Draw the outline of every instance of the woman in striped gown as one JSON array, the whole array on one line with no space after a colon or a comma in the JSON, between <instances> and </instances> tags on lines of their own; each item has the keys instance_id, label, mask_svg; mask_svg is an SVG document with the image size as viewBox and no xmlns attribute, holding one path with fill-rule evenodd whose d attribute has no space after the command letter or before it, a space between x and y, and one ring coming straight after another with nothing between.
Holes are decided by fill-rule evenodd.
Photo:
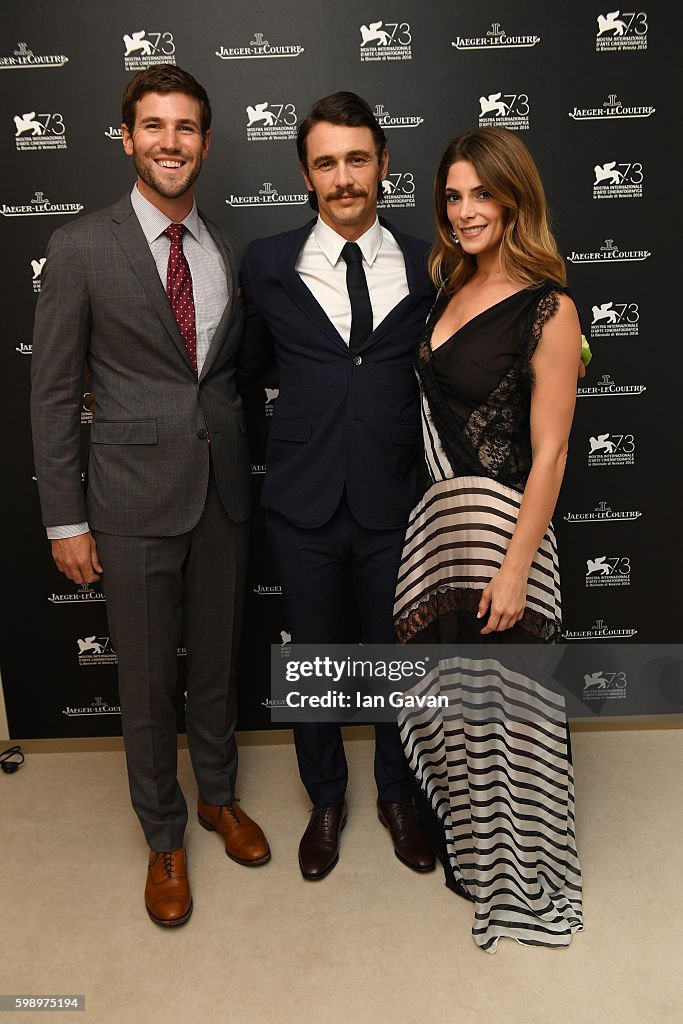
<instances>
[{"instance_id":1,"label":"woman in striped gown","mask_svg":"<svg viewBox=\"0 0 683 1024\"><path fill-rule=\"evenodd\" d=\"M575 399L581 332L576 307L565 291L566 270L548 225L545 196L534 161L515 133L488 127L458 137L446 149L435 178L437 238L430 255L430 270L439 292L417 354L425 447L424 494L410 516L397 589L394 622L399 643L495 644L475 655L443 658L422 683L420 691L449 697L448 710L403 711L399 722L406 753L419 787L418 800L451 888L475 903L473 937L481 948L494 953L500 936L531 944L566 945L582 926L581 881L575 842L571 756L563 699L533 669L551 650L502 646L557 641L561 629L558 560L551 520L563 475Z\"/></svg>"}]
</instances>

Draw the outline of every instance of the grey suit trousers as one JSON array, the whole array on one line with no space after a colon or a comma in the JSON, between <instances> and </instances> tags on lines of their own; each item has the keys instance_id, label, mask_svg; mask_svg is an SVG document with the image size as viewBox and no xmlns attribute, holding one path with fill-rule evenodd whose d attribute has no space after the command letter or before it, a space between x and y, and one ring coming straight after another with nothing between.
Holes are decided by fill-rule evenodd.
<instances>
[{"instance_id":1,"label":"grey suit trousers","mask_svg":"<svg viewBox=\"0 0 683 1024\"><path fill-rule=\"evenodd\" d=\"M194 529L176 536L149 537L119 536L98 531L94 533L103 567L102 585L107 599L109 627L118 658L119 691L131 798L151 850L171 850L182 846L188 808L177 779L175 694L178 680L178 646L187 648L187 685L186 726L191 760L201 796L208 804L232 803L237 772L235 670L242 619L248 545L248 523L234 523L224 510L211 472L204 511Z\"/></svg>"}]
</instances>

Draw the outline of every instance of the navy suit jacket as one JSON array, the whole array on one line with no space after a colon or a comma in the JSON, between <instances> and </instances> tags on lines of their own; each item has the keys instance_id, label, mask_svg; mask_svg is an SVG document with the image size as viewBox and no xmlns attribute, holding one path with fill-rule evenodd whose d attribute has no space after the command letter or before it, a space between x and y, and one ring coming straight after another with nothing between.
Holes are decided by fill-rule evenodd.
<instances>
[{"instance_id":1,"label":"navy suit jacket","mask_svg":"<svg viewBox=\"0 0 683 1024\"><path fill-rule=\"evenodd\" d=\"M314 219L301 228L252 242L247 248L241 269L245 304L245 333L239 356L239 373L243 380L262 378L266 368L276 360L279 374L279 394L272 419L261 505L280 514L296 526L313 529L326 523L336 510L344 490L355 518L368 529L404 528L415 494L417 464L421 446L418 391L413 362L419 336L435 294L426 269L427 243L401 234L381 220L395 237L404 255L409 293L381 322L354 356L294 267L301 249L315 223Z\"/></svg>"}]
</instances>

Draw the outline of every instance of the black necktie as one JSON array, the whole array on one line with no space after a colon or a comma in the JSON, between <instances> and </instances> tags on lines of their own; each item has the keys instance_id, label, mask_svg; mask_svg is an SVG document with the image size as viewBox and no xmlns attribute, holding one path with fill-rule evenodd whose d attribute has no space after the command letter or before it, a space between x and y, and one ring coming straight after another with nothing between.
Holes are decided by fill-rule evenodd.
<instances>
[{"instance_id":1,"label":"black necktie","mask_svg":"<svg viewBox=\"0 0 683 1024\"><path fill-rule=\"evenodd\" d=\"M373 313L364 270L362 264L362 252L357 243L347 242L343 248L341 254L347 265L346 280L351 306L352 319L350 339L350 352L354 354L373 331Z\"/></svg>"}]
</instances>

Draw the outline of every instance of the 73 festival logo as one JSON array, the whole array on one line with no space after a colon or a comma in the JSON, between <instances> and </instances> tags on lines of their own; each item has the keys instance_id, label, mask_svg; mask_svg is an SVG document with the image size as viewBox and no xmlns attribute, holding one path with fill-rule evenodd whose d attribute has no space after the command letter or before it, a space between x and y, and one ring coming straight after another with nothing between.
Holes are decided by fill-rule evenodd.
<instances>
[{"instance_id":1,"label":"73 festival logo","mask_svg":"<svg viewBox=\"0 0 683 1024\"><path fill-rule=\"evenodd\" d=\"M361 47L372 46L407 46L411 44L412 38L409 24L378 21L360 26L361 38Z\"/></svg>"},{"instance_id":2,"label":"73 festival logo","mask_svg":"<svg viewBox=\"0 0 683 1024\"><path fill-rule=\"evenodd\" d=\"M637 337L640 318L639 304L632 302L618 302L611 300L591 306L592 318L590 329L592 337L628 336Z\"/></svg>"},{"instance_id":3,"label":"73 festival logo","mask_svg":"<svg viewBox=\"0 0 683 1024\"><path fill-rule=\"evenodd\" d=\"M620 50L647 50L647 40L648 24L646 11L624 11L616 10L597 15L596 51L600 52Z\"/></svg>"},{"instance_id":4,"label":"73 festival logo","mask_svg":"<svg viewBox=\"0 0 683 1024\"><path fill-rule=\"evenodd\" d=\"M630 585L631 566L629 556L613 556L601 555L586 560L586 586L611 586Z\"/></svg>"},{"instance_id":5,"label":"73 festival logo","mask_svg":"<svg viewBox=\"0 0 683 1024\"><path fill-rule=\"evenodd\" d=\"M499 92L479 97L480 107L480 117L492 117L496 118L510 116L527 116L529 112L529 98L527 94L505 94Z\"/></svg>"},{"instance_id":6,"label":"73 festival logo","mask_svg":"<svg viewBox=\"0 0 683 1024\"><path fill-rule=\"evenodd\" d=\"M175 64L175 55L176 49L173 34L167 31L150 31L144 29L126 33L122 37L125 49L124 54L124 63L127 70L138 70L143 69L153 64L164 63Z\"/></svg>"},{"instance_id":7,"label":"73 festival logo","mask_svg":"<svg viewBox=\"0 0 683 1024\"><path fill-rule=\"evenodd\" d=\"M62 114L58 112L42 112L30 111L20 114L14 115L15 135L15 141L17 150L36 149L66 149L66 128Z\"/></svg>"},{"instance_id":8,"label":"73 festival logo","mask_svg":"<svg viewBox=\"0 0 683 1024\"><path fill-rule=\"evenodd\" d=\"M604 432L589 437L588 465L592 467L626 465L631 465L635 464L636 443L634 435L630 433L614 433Z\"/></svg>"},{"instance_id":9,"label":"73 festival logo","mask_svg":"<svg viewBox=\"0 0 683 1024\"><path fill-rule=\"evenodd\" d=\"M413 172L408 171L402 172L390 172L381 183L382 191L382 197L379 205L383 208L397 207L410 208L415 207L415 184Z\"/></svg>"},{"instance_id":10,"label":"73 festival logo","mask_svg":"<svg viewBox=\"0 0 683 1024\"><path fill-rule=\"evenodd\" d=\"M385 196L400 193L407 195L415 193L415 187L413 172L390 172L382 182L382 188Z\"/></svg>"},{"instance_id":11,"label":"73 festival logo","mask_svg":"<svg viewBox=\"0 0 683 1024\"><path fill-rule=\"evenodd\" d=\"M530 108L529 95L525 93L504 93L503 90L479 96L479 127L485 127L491 125L495 125L513 130L528 130L530 126Z\"/></svg>"},{"instance_id":12,"label":"73 festival logo","mask_svg":"<svg viewBox=\"0 0 683 1024\"><path fill-rule=\"evenodd\" d=\"M247 117L247 141L295 139L297 130L297 114L295 105L291 103L283 103L267 100L253 104L247 105L245 110Z\"/></svg>"},{"instance_id":13,"label":"73 festival logo","mask_svg":"<svg viewBox=\"0 0 683 1024\"><path fill-rule=\"evenodd\" d=\"M597 15L597 21L598 29L597 38L608 36L619 38L630 34L641 35L646 34L648 29L647 14L641 11L635 11L629 12L616 10L603 15Z\"/></svg>"}]
</instances>

